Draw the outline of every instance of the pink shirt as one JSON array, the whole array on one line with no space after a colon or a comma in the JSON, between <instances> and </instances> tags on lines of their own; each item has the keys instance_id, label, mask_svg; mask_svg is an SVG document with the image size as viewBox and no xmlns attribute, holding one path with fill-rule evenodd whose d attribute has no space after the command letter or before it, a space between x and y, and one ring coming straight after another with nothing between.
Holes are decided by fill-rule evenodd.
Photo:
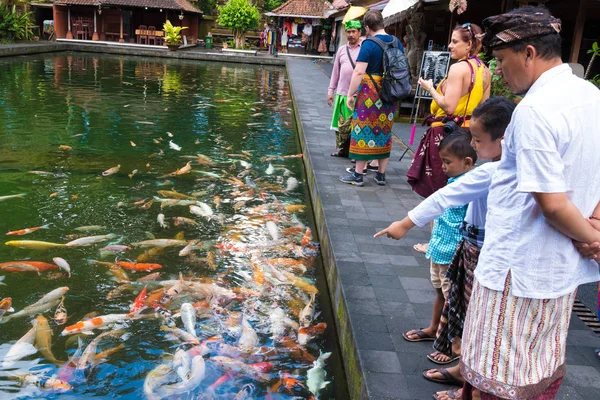
<instances>
[{"instance_id":1,"label":"pink shirt","mask_svg":"<svg viewBox=\"0 0 600 400\"><path fill-rule=\"evenodd\" d=\"M347 45L343 45L338 49L334 63L332 74L328 90L328 95L331 95L335 93L346 97L349 88L353 72L353 68L347 53L346 48L348 47L353 61L355 64L360 50L360 42L353 48L351 48Z\"/></svg>"}]
</instances>

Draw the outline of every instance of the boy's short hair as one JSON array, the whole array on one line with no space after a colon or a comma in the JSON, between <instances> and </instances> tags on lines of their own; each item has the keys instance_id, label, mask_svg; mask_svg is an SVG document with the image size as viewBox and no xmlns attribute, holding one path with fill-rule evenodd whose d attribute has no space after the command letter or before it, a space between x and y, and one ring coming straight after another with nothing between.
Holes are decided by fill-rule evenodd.
<instances>
[{"instance_id":1,"label":"boy's short hair","mask_svg":"<svg viewBox=\"0 0 600 400\"><path fill-rule=\"evenodd\" d=\"M482 126L485 132L491 135L492 140L497 140L503 136L508 125L510 123L513 112L516 106L514 102L502 96L496 96L488 99L473 110L472 115L472 119L477 119Z\"/></svg>"},{"instance_id":2,"label":"boy's short hair","mask_svg":"<svg viewBox=\"0 0 600 400\"><path fill-rule=\"evenodd\" d=\"M471 145L471 137L470 133L467 129L461 128L447 136L439 143L439 151L445 150L454 155L462 159L464 159L468 157L472 159L474 164L477 160L477 154L475 150Z\"/></svg>"}]
</instances>

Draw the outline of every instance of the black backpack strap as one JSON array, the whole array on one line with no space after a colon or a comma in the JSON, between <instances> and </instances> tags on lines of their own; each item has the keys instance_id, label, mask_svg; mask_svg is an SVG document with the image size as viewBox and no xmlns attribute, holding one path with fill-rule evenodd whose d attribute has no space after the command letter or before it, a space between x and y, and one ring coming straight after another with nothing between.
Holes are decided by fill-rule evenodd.
<instances>
[{"instance_id":1,"label":"black backpack strap","mask_svg":"<svg viewBox=\"0 0 600 400\"><path fill-rule=\"evenodd\" d=\"M346 49L347 55L351 64L352 68L354 69L356 66L353 60L352 59L350 51L348 45L346 45Z\"/></svg>"},{"instance_id":2,"label":"black backpack strap","mask_svg":"<svg viewBox=\"0 0 600 400\"><path fill-rule=\"evenodd\" d=\"M385 50L391 45L395 45L396 43L397 38L393 37L393 39L391 43L387 43L380 39L375 36L373 36L366 39L365 40L365 41L369 40L374 42L375 43L381 48L382 52L382 57L386 56L385 55ZM382 90L378 86L376 82L370 73L368 74L376 90L378 91ZM382 65L383 63L383 58L382 60Z\"/></svg>"}]
</instances>

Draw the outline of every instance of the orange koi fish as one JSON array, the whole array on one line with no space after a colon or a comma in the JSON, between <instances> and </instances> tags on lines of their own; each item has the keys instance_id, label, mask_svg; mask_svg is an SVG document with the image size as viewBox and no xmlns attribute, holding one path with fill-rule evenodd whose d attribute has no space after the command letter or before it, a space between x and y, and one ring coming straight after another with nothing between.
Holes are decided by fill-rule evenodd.
<instances>
[{"instance_id":1,"label":"orange koi fish","mask_svg":"<svg viewBox=\"0 0 600 400\"><path fill-rule=\"evenodd\" d=\"M110 325L123 322L132 318L132 314L110 314L108 315L100 316L91 318L86 320L80 321L73 325L67 327L62 331L60 335L63 336L79 333L92 334L92 331L98 329L104 329Z\"/></svg>"},{"instance_id":2,"label":"orange koi fish","mask_svg":"<svg viewBox=\"0 0 600 400\"><path fill-rule=\"evenodd\" d=\"M54 270L59 268L57 265L43 262L31 261L14 261L8 262L0 263L0 270L8 272L23 272L24 270L18 266L25 264L37 269L38 273L43 272L49 270Z\"/></svg>"},{"instance_id":3,"label":"orange koi fish","mask_svg":"<svg viewBox=\"0 0 600 400\"><path fill-rule=\"evenodd\" d=\"M303 237L301 242L301 246L305 247L306 246L311 243L310 242L312 237L310 228L307 228L306 232Z\"/></svg>"},{"instance_id":4,"label":"orange koi fish","mask_svg":"<svg viewBox=\"0 0 600 400\"><path fill-rule=\"evenodd\" d=\"M162 265L154 263L144 263L130 262L118 261L116 264L123 268L136 271L149 271L163 268Z\"/></svg>"},{"instance_id":5,"label":"orange koi fish","mask_svg":"<svg viewBox=\"0 0 600 400\"><path fill-rule=\"evenodd\" d=\"M134 301L130 309L130 313L133 314L140 310L144 307L144 302L147 296L147 286L145 286L140 292L139 294Z\"/></svg>"},{"instance_id":6,"label":"orange koi fish","mask_svg":"<svg viewBox=\"0 0 600 400\"><path fill-rule=\"evenodd\" d=\"M25 235L36 231L42 229L48 229L50 228L50 224L46 224L41 226L12 231L6 233L6 235Z\"/></svg>"}]
</instances>

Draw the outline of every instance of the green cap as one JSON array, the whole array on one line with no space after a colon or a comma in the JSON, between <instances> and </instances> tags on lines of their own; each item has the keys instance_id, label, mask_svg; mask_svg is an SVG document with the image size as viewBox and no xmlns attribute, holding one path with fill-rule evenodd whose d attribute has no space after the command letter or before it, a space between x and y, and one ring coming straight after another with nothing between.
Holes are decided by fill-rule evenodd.
<instances>
[{"instance_id":1,"label":"green cap","mask_svg":"<svg viewBox=\"0 0 600 400\"><path fill-rule=\"evenodd\" d=\"M361 22L357 20L350 20L345 22L345 28L346 30L351 29L361 29Z\"/></svg>"}]
</instances>

